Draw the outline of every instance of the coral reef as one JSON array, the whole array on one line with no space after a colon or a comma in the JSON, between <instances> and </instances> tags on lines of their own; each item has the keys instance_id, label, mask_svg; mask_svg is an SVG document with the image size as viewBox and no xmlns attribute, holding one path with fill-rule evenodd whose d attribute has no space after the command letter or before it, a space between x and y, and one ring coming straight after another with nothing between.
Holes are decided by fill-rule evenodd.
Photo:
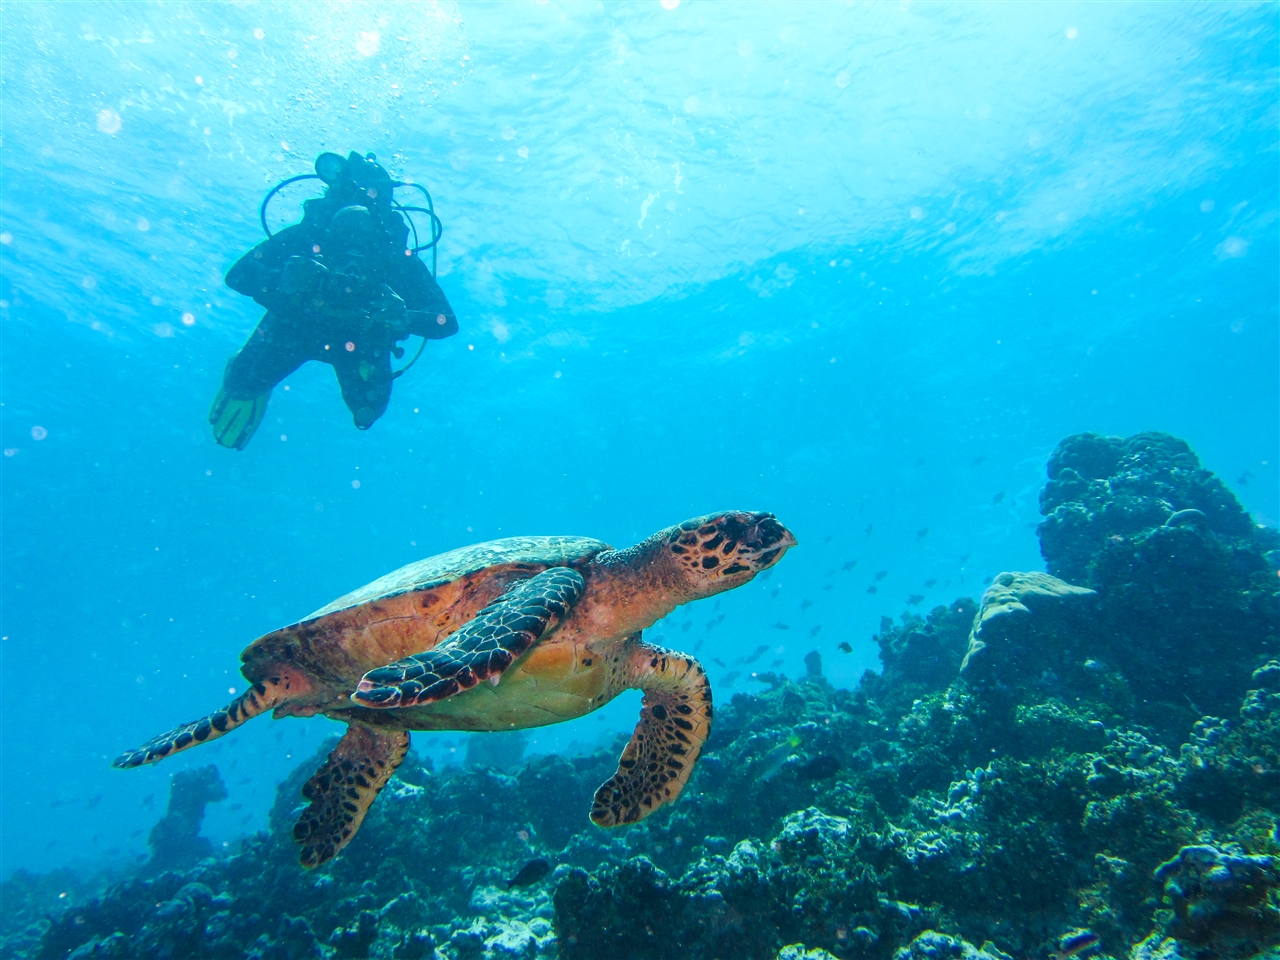
<instances>
[{"instance_id":1,"label":"coral reef","mask_svg":"<svg viewBox=\"0 0 1280 960\"><path fill-rule=\"evenodd\" d=\"M298 869L289 836L300 790L316 761L305 761L280 788L265 831L223 856L167 867L156 857L136 876L96 889L23 873L4 882L3 957L428 958L435 960L723 957L798 960L1046 960L1050 955L1172 960L1274 956L1280 948L1280 601L1275 532L1258 528L1180 440L1147 433L1127 440L1082 435L1065 439L1050 461L1040 535L1049 573L1000 573L978 603L966 598L880 626L881 673L867 673L854 691L835 688L812 655L800 679L761 674L770 689L721 704L702 760L682 801L623 831L603 831L585 822L591 793L612 771L619 746L581 757L537 756L518 764L522 744L478 741L471 764L438 770L412 752L350 848L314 873ZM509 890L505 882L537 857L553 865L549 876ZM180 819L175 777L171 836L198 837L199 813Z\"/></svg>"}]
</instances>

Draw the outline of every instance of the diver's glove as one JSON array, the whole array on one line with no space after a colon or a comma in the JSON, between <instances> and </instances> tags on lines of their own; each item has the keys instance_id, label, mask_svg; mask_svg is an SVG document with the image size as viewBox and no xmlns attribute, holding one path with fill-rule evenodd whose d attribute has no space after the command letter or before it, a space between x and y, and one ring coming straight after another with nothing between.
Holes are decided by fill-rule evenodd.
<instances>
[{"instance_id":1,"label":"diver's glove","mask_svg":"<svg viewBox=\"0 0 1280 960\"><path fill-rule=\"evenodd\" d=\"M314 295L322 289L330 272L324 265L313 258L295 255L287 259L283 265L276 287L277 294L296 302Z\"/></svg>"},{"instance_id":2,"label":"diver's glove","mask_svg":"<svg viewBox=\"0 0 1280 960\"><path fill-rule=\"evenodd\" d=\"M209 421L212 426L215 439L222 446L243 451L263 419L271 392L265 393L251 399L239 400L228 398L225 387L219 390L209 414Z\"/></svg>"}]
</instances>

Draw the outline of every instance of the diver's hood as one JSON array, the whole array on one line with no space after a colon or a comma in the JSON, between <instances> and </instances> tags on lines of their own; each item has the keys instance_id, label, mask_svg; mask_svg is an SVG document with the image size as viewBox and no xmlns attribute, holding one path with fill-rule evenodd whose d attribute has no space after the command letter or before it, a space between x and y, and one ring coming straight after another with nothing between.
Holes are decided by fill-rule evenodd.
<instances>
[{"instance_id":1,"label":"diver's hood","mask_svg":"<svg viewBox=\"0 0 1280 960\"><path fill-rule=\"evenodd\" d=\"M363 250L372 252L378 241L378 230L371 212L365 206L351 205L339 209L332 217L325 233L325 250Z\"/></svg>"},{"instance_id":2,"label":"diver's hood","mask_svg":"<svg viewBox=\"0 0 1280 960\"><path fill-rule=\"evenodd\" d=\"M345 277L361 285L379 282L386 274L385 257L379 254L383 242L381 232L370 210L361 205L349 205L338 210L331 219L323 238L322 247L332 275Z\"/></svg>"}]
</instances>

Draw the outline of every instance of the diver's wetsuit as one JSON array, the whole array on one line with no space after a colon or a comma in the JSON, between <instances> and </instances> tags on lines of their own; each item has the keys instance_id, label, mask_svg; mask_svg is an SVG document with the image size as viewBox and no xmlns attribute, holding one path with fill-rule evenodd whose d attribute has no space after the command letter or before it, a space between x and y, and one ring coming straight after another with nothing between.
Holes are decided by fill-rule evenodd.
<instances>
[{"instance_id":1,"label":"diver's wetsuit","mask_svg":"<svg viewBox=\"0 0 1280 960\"><path fill-rule=\"evenodd\" d=\"M305 221L280 231L241 258L226 275L226 285L268 309L242 349L227 365L222 386L231 399L249 399L266 393L309 359L333 365L343 397L358 428L367 429L386 411L392 387L391 353L397 342L411 335L438 340L453 335L459 330L454 312L426 265L416 256L394 256L380 243L381 277L347 292L335 286L335 277L327 277L317 290L296 294L282 293L277 286L281 271L290 257L318 259L331 238L310 226L312 209ZM385 296L383 284L403 301L403 306L384 313L371 312Z\"/></svg>"}]
</instances>

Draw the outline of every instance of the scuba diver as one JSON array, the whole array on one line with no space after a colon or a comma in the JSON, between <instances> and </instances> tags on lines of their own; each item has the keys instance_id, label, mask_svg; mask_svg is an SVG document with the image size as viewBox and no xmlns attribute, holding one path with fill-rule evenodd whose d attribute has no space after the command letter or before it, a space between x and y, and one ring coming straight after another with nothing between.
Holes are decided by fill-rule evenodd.
<instances>
[{"instance_id":1,"label":"scuba diver","mask_svg":"<svg viewBox=\"0 0 1280 960\"><path fill-rule=\"evenodd\" d=\"M353 152L345 159L334 153L322 153L315 162L315 172L285 180L264 197L259 215L267 238L230 268L224 280L232 290L255 299L267 311L240 351L227 362L221 387L208 416L216 441L226 447L243 450L262 421L272 389L304 363L313 359L333 365L342 395L357 428L366 430L387 410L393 382L417 361L427 340L443 339L458 332L456 317L432 272L416 253L436 248L442 229L424 187L393 181L371 152L365 157ZM301 179L321 179L326 185L324 196L305 201L302 221L272 234L266 224L266 205L279 188ZM412 185L427 195L428 208L403 206L392 197L394 188ZM413 219L407 225L402 211L417 211L431 216L431 242L419 245ZM393 372L391 358L405 355L398 342L412 336L424 338L417 355L404 367ZM414 246L408 245L409 227L414 229Z\"/></svg>"}]
</instances>

